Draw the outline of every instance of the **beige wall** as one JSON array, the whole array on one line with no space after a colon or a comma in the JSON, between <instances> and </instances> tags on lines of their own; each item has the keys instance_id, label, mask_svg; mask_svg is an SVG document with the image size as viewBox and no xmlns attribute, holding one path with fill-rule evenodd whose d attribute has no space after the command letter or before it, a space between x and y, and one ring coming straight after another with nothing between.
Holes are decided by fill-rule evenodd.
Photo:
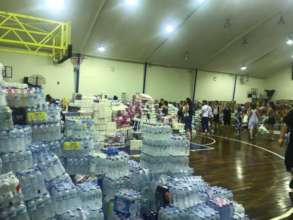
<instances>
[{"instance_id":1,"label":"beige wall","mask_svg":"<svg viewBox=\"0 0 293 220\"><path fill-rule=\"evenodd\" d=\"M155 66L149 66L148 69L146 83L146 92L156 99L164 98L170 101L175 101L184 100L188 97L192 96L194 74L190 71L184 69L170 68Z\"/></svg>"},{"instance_id":2,"label":"beige wall","mask_svg":"<svg viewBox=\"0 0 293 220\"><path fill-rule=\"evenodd\" d=\"M259 93L264 94L265 84L265 80L263 79L254 78L250 77L242 82L241 83L240 77L238 77L237 82L236 90L235 95L235 99L237 102L238 103L242 103L249 102L252 100L249 98L247 98L248 93L251 92L252 87L253 88L257 88Z\"/></svg>"},{"instance_id":3,"label":"beige wall","mask_svg":"<svg viewBox=\"0 0 293 220\"><path fill-rule=\"evenodd\" d=\"M233 75L217 73L207 72L203 71L199 71L198 74L196 88L196 99L199 100L212 100L227 101L232 101L234 83L234 79L235 79Z\"/></svg>"},{"instance_id":4,"label":"beige wall","mask_svg":"<svg viewBox=\"0 0 293 220\"><path fill-rule=\"evenodd\" d=\"M50 59L46 57L40 57L36 56L26 55L7 53L0 52L0 60L3 64L8 65L13 67L13 81L21 82L25 76L29 76L33 74L39 74L43 75L46 79L46 84L44 87L45 93L51 94L54 97L60 98L65 97L71 97L74 89L73 67L69 60L63 64L57 65L53 65ZM57 82L61 82L58 86Z\"/></svg>"},{"instance_id":5,"label":"beige wall","mask_svg":"<svg viewBox=\"0 0 293 220\"><path fill-rule=\"evenodd\" d=\"M126 92L128 95L132 95L136 93L142 91L143 79L143 64L138 64L122 62L112 61L93 58L86 58L83 62L81 66L80 75L80 92L84 94L96 94L105 93L111 95L116 95L120 96L122 92Z\"/></svg>"},{"instance_id":6,"label":"beige wall","mask_svg":"<svg viewBox=\"0 0 293 220\"><path fill-rule=\"evenodd\" d=\"M92 58L87 58L82 62L80 76L80 92L87 95L94 94L98 94L104 92L111 95L120 95L125 92L131 95L137 92L142 92L143 80L143 71L144 65L140 64L121 62ZM0 62L13 66L14 74L13 81L21 81L24 76L28 76L32 74L41 74L45 77L47 82L44 88L46 93L58 98L66 97L70 98L74 90L74 81L73 66L69 60L64 63L59 65L53 65L49 58L43 57L5 53L0 53ZM155 66L149 66L146 82L146 92L157 99L164 98L170 101L178 101L192 96L194 73L188 70ZM198 74L196 89L196 100L220 100L231 101L233 92L234 82L234 76L226 74L215 73L199 71ZM239 103L247 101L247 92L254 88L264 88L264 80L251 78L244 84L240 84L239 79L237 83L236 99ZM286 83L287 79L286 71L283 75L284 80L279 84L280 89L280 96L285 96L282 94L288 94ZM266 81L269 85L274 79ZM59 86L56 82L60 82Z\"/></svg>"},{"instance_id":7,"label":"beige wall","mask_svg":"<svg viewBox=\"0 0 293 220\"><path fill-rule=\"evenodd\" d=\"M271 89L275 89L276 91L275 95L273 96L273 100L293 100L293 81L291 77L291 68L289 67L287 67L274 74L269 78L265 80L265 88L271 90Z\"/></svg>"}]
</instances>

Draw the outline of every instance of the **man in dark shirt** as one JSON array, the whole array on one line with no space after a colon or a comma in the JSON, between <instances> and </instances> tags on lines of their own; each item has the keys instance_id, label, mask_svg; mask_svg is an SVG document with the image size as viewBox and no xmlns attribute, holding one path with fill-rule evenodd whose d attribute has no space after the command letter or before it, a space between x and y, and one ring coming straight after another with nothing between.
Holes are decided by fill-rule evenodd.
<instances>
[{"instance_id":1,"label":"man in dark shirt","mask_svg":"<svg viewBox=\"0 0 293 220\"><path fill-rule=\"evenodd\" d=\"M285 164L287 171L291 173L293 176L293 109L288 112L288 114L283 118L284 124L281 130L279 142L280 146L284 144L285 137L287 133L288 135L288 146L286 150L285 157ZM290 183L290 188L292 188L293 190L293 178Z\"/></svg>"}]
</instances>

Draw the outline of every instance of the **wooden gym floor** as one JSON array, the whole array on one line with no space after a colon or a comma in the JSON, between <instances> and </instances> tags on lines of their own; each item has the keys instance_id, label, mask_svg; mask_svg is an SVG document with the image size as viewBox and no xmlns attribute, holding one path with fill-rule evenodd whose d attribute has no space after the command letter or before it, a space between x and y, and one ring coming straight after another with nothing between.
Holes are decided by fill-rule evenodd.
<instances>
[{"instance_id":1,"label":"wooden gym floor","mask_svg":"<svg viewBox=\"0 0 293 220\"><path fill-rule=\"evenodd\" d=\"M239 137L235 136L230 128L221 128L216 135L228 138L212 137L217 141L212 146L214 150L191 152L190 162L195 171L195 175L201 175L211 185L217 185L225 187L233 191L235 200L240 203L245 207L247 213L251 219L267 220L282 215L291 209L291 203L288 195L289 191L288 185L291 177L286 171L284 167L284 161L282 157L285 149L278 146L277 141L271 141L266 137L258 135L256 139L253 143L249 143L246 131ZM211 142L210 139L203 137L196 137L192 142L201 143ZM283 218L284 219L293 219L293 217Z\"/></svg>"}]
</instances>

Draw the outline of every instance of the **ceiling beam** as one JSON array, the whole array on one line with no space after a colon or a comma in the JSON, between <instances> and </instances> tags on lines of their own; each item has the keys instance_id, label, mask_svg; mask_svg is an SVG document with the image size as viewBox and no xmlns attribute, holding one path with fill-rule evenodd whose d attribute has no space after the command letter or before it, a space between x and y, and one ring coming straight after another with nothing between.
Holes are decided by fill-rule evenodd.
<instances>
[{"instance_id":1,"label":"ceiling beam","mask_svg":"<svg viewBox=\"0 0 293 220\"><path fill-rule=\"evenodd\" d=\"M84 54L85 57L89 57L90 58L106 60L111 61L123 62L135 64L143 65L146 63L139 61L127 59L109 57L95 56L97 55ZM189 71L194 71L194 68L181 66L170 65L155 63L148 63L149 66L156 66L166 68L171 68L184 70ZM206 69L198 69L199 71L220 74L235 75L236 73L227 72L223 71L219 71Z\"/></svg>"},{"instance_id":2,"label":"ceiling beam","mask_svg":"<svg viewBox=\"0 0 293 220\"><path fill-rule=\"evenodd\" d=\"M98 8L92 21L90 25L89 24L89 28L85 35L84 39L81 45L82 46L81 48L81 52L84 53L85 53L86 47L88 44L88 42L94 30L96 24L98 20L101 13L105 7L108 0L102 0L102 1L99 8Z\"/></svg>"},{"instance_id":3,"label":"ceiling beam","mask_svg":"<svg viewBox=\"0 0 293 220\"><path fill-rule=\"evenodd\" d=\"M271 20L277 16L278 16L282 13L281 12L277 12L271 16L267 17L264 19L258 22L234 38L221 48L219 49L210 57L208 62L203 65L204 66L208 65L209 64L217 57L229 49L233 44L242 39L249 34L254 31L261 26L267 22Z\"/></svg>"},{"instance_id":4,"label":"ceiling beam","mask_svg":"<svg viewBox=\"0 0 293 220\"><path fill-rule=\"evenodd\" d=\"M276 45L278 46L273 47L268 50L263 54L257 57L252 60L251 59L248 63L248 65L253 67L253 64L255 64L261 61L275 52L279 50L283 50L284 50L284 48L282 48L280 49L280 45ZM266 72L268 74L273 72L273 70L270 70ZM285 49L285 50L286 51L290 50L289 49ZM261 73L263 73L262 71ZM253 70L252 71L253 73Z\"/></svg>"},{"instance_id":5,"label":"ceiling beam","mask_svg":"<svg viewBox=\"0 0 293 220\"><path fill-rule=\"evenodd\" d=\"M202 3L200 6L195 9L190 12L178 26L176 29L177 30L181 29L190 18L206 3ZM146 58L146 62L150 62L150 60L155 53L168 41L171 36L169 37L167 37L161 42L160 43Z\"/></svg>"}]
</instances>

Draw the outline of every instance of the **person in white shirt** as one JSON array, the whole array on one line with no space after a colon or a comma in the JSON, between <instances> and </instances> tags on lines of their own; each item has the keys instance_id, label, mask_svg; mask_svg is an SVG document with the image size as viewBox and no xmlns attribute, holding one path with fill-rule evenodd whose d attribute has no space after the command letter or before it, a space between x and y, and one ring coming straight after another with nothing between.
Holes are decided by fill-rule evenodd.
<instances>
[{"instance_id":1,"label":"person in white shirt","mask_svg":"<svg viewBox=\"0 0 293 220\"><path fill-rule=\"evenodd\" d=\"M209 117L212 116L212 109L207 103L207 101L203 101L203 105L201 109L202 125L202 131L206 133L209 131Z\"/></svg>"}]
</instances>

